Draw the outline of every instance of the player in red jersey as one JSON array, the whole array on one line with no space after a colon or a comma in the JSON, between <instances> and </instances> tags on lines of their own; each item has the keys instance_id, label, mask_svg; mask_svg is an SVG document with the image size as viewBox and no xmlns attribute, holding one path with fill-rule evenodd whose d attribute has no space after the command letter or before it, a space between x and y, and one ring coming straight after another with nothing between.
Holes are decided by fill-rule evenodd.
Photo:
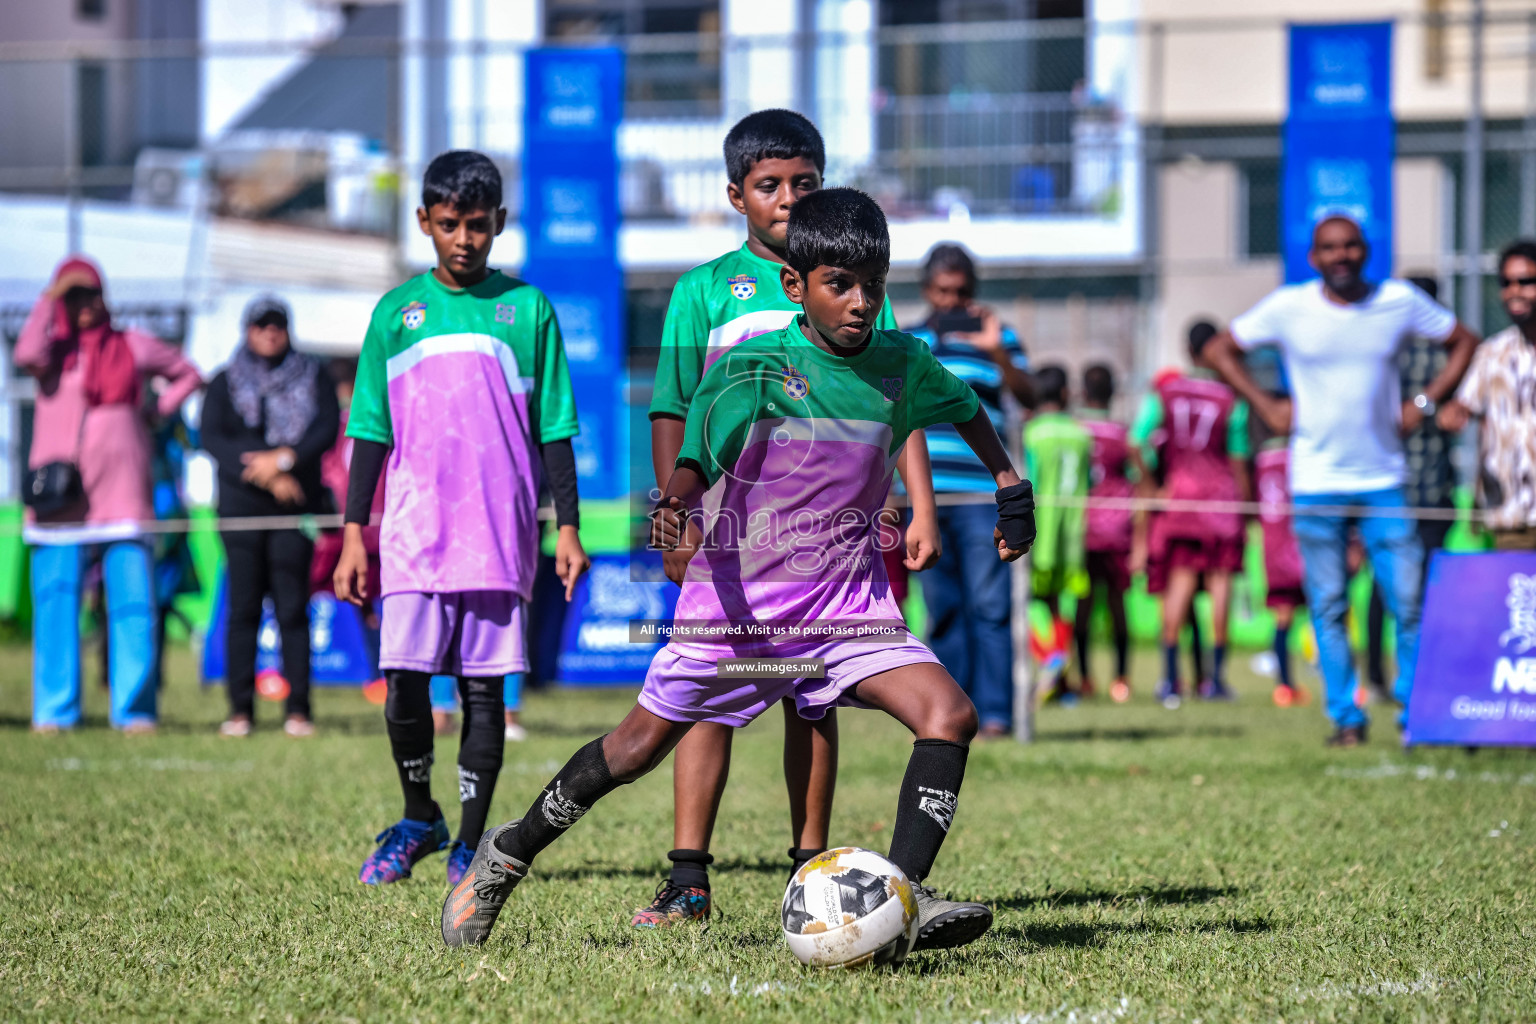
<instances>
[{"instance_id":1,"label":"player in red jersey","mask_svg":"<svg viewBox=\"0 0 1536 1024\"><path fill-rule=\"evenodd\" d=\"M1092 439L1090 504L1087 512L1085 542L1089 594L1078 602L1074 626L1079 671L1085 691L1091 688L1089 665L1089 632L1094 595L1102 585L1110 616L1116 661L1115 676L1110 689L1111 698L1119 704L1128 700L1131 692L1128 677L1129 638L1124 597L1130 586L1129 562L1134 530L1134 513L1129 507L1107 506L1094 503L1101 500L1116 502L1131 498L1135 490L1127 470L1132 468L1141 480L1147 477L1138 450L1130 444L1128 426L1109 418L1109 407L1115 391L1114 371L1106 364L1093 364L1083 372L1083 403L1077 417Z\"/></svg>"},{"instance_id":2,"label":"player in red jersey","mask_svg":"<svg viewBox=\"0 0 1536 1024\"><path fill-rule=\"evenodd\" d=\"M1291 503L1289 484L1289 451L1287 438L1280 436L1264 441L1254 459L1254 485L1261 508L1260 514L1267 585L1266 604L1275 618L1274 653L1277 660L1278 679L1273 694L1274 704L1283 707L1307 704L1309 700L1308 690L1297 685L1293 677L1289 646L1289 635L1296 608L1305 605L1301 557L1293 529L1293 519L1288 507Z\"/></svg>"},{"instance_id":3,"label":"player in red jersey","mask_svg":"<svg viewBox=\"0 0 1536 1024\"><path fill-rule=\"evenodd\" d=\"M1158 496L1175 501L1232 503L1249 495L1247 461L1251 448L1248 436L1248 409L1203 361L1202 351L1217 329L1203 320L1190 329L1188 351L1194 367L1187 373L1162 375L1138 420L1138 441L1161 428L1167 437L1162 447L1163 484ZM1213 643L1211 678L1200 684L1202 698L1229 699L1224 670L1232 574L1242 569L1244 524L1237 511L1173 507L1153 517L1149 533L1149 558L1164 559L1168 573L1163 615L1165 678L1158 694L1167 706L1176 706L1181 697L1178 669L1178 637L1203 574L1211 599Z\"/></svg>"}]
</instances>

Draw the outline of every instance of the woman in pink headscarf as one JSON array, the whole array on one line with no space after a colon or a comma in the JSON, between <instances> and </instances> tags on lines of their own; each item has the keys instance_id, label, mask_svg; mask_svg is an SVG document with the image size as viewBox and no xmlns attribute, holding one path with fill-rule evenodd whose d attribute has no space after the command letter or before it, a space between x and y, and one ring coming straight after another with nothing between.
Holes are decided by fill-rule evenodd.
<instances>
[{"instance_id":1,"label":"woman in pink headscarf","mask_svg":"<svg viewBox=\"0 0 1536 1024\"><path fill-rule=\"evenodd\" d=\"M141 522L154 519L150 493L150 440L141 410L145 386L155 376L167 381L157 400L159 414L170 415L202 383L197 371L176 348L144 332L116 328L105 303L101 273L92 261L78 255L62 262L22 329L14 351L17 366L37 379L33 437L24 497L29 507L24 537L32 545L31 570L34 608L33 728L52 733L78 724L81 716L81 667L78 626L81 579L88 560L102 558L106 589L112 724L128 733L154 732L157 717L155 619L150 550L142 538Z\"/></svg>"}]
</instances>

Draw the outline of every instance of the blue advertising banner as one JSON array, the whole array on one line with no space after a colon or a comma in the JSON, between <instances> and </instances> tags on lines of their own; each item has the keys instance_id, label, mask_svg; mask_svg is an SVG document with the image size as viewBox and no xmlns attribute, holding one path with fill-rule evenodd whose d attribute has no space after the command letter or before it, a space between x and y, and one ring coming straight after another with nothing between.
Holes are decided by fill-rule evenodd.
<instances>
[{"instance_id":1,"label":"blue advertising banner","mask_svg":"<svg viewBox=\"0 0 1536 1024\"><path fill-rule=\"evenodd\" d=\"M360 614L352 605L337 601L333 595L321 592L312 595L308 608L311 651L311 682L319 686L361 686L374 678ZM209 628L204 640L201 675L205 685L227 679L226 653L228 613L226 583L221 580L216 592ZM257 673L282 672L281 641L271 602L264 602L262 621L258 635Z\"/></svg>"},{"instance_id":2,"label":"blue advertising banner","mask_svg":"<svg viewBox=\"0 0 1536 1024\"><path fill-rule=\"evenodd\" d=\"M622 114L624 59L619 49L543 49L527 52L522 222L527 238L527 259L521 276L544 290L555 307L569 361L582 433L573 441L582 496L611 499L627 492L625 425L621 380L625 351L625 302L623 276L618 259L619 201L618 127Z\"/></svg>"},{"instance_id":3,"label":"blue advertising banner","mask_svg":"<svg viewBox=\"0 0 1536 1024\"><path fill-rule=\"evenodd\" d=\"M665 578L660 552L640 549L628 555L593 555L591 571L578 583L565 619L558 664L558 682L571 685L637 685L643 682L653 656L664 645L662 639L644 643L632 642L630 625L633 620L671 620L680 589Z\"/></svg>"},{"instance_id":4,"label":"blue advertising banner","mask_svg":"<svg viewBox=\"0 0 1536 1024\"><path fill-rule=\"evenodd\" d=\"M1407 744L1446 744L1476 746L1536 746L1536 553L1500 552L1473 554L1435 553L1430 561L1417 664L1404 739Z\"/></svg>"},{"instance_id":5,"label":"blue advertising banner","mask_svg":"<svg viewBox=\"0 0 1536 1024\"><path fill-rule=\"evenodd\" d=\"M1391 108L1392 23L1291 25L1289 108L1284 128L1281 231L1287 284L1316 277L1307 260L1313 226L1328 213L1344 213L1360 223L1372 248L1365 276L1374 281L1390 276L1392 265L1393 160L1396 130Z\"/></svg>"}]
</instances>

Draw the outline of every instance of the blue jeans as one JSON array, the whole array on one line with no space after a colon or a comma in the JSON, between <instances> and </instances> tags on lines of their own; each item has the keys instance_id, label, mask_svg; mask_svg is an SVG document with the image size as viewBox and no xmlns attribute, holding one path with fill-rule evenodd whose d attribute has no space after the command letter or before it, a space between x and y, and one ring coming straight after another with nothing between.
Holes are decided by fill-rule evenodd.
<instances>
[{"instance_id":1,"label":"blue jeans","mask_svg":"<svg viewBox=\"0 0 1536 1024\"><path fill-rule=\"evenodd\" d=\"M981 726L1011 728L1013 699L1010 566L999 559L993 537L997 511L991 502L985 504L940 506L937 514L943 554L933 567L919 575L930 622L929 647L975 704Z\"/></svg>"},{"instance_id":2,"label":"blue jeans","mask_svg":"<svg viewBox=\"0 0 1536 1024\"><path fill-rule=\"evenodd\" d=\"M33 684L33 724L39 726L74 727L81 719L81 666L79 626L81 582L88 559L101 554L105 586L112 724L119 729L134 722L153 722L157 719L156 656L156 614L149 548L139 541L117 541L92 550L79 545L42 545L32 548L31 562L34 626Z\"/></svg>"},{"instance_id":3,"label":"blue jeans","mask_svg":"<svg viewBox=\"0 0 1536 1024\"><path fill-rule=\"evenodd\" d=\"M1327 714L1340 727L1364 725L1369 719L1354 702L1355 668L1346 625L1349 580L1346 562L1349 526L1356 524L1374 575L1396 624L1397 677L1393 695L1406 706L1412 686L1418 641L1423 552L1413 521L1405 517L1329 515L1298 515L1293 525L1304 565L1304 586L1316 636L1325 689ZM1338 505L1370 509L1402 508L1406 502L1400 487L1363 493L1296 495L1296 506Z\"/></svg>"},{"instance_id":4,"label":"blue jeans","mask_svg":"<svg viewBox=\"0 0 1536 1024\"><path fill-rule=\"evenodd\" d=\"M430 679L430 698L433 711L439 712L456 713L459 709L457 677L445 675L435 675ZM525 673L509 673L504 680L504 702L506 711L520 711L520 696Z\"/></svg>"}]
</instances>

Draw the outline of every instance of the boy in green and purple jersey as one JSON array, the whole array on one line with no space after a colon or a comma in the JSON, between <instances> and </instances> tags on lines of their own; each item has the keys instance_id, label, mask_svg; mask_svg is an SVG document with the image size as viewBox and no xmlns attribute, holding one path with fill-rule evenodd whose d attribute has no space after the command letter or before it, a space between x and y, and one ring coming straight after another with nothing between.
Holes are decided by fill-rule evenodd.
<instances>
[{"instance_id":1,"label":"boy in green and purple jersey","mask_svg":"<svg viewBox=\"0 0 1536 1024\"><path fill-rule=\"evenodd\" d=\"M919 338L873 327L884 300L890 238L881 209L865 194L841 187L806 195L790 212L781 282L804 313L778 331L738 343L707 372L689 409L680 452L654 519L652 541L663 550L668 576L683 584L675 624L728 631L674 640L655 657L637 704L614 731L577 751L521 818L486 833L463 880L442 906L441 933L448 946L481 945L535 856L576 823L599 798L651 771L700 722L740 727L783 699L813 720L838 705L884 709L916 736L898 799L889 857L915 885L919 950L963 945L985 933L993 917L987 906L944 899L924 884L953 819L977 716L969 699L928 649L902 627L878 551L879 520L897 459L911 432L938 421L954 422L997 483L997 556L1011 562L1028 550L1034 535L1033 501L970 387L943 367Z\"/></svg>"},{"instance_id":2,"label":"boy in green and purple jersey","mask_svg":"<svg viewBox=\"0 0 1536 1024\"><path fill-rule=\"evenodd\" d=\"M548 480L559 528L555 567L569 594L588 563L579 540L575 465L570 440L579 430L559 327L551 304L537 288L485 266L492 241L505 224L500 175L488 157L457 150L435 158L425 173L419 225L433 240L439 264L385 295L374 311L362 349L347 429L354 442L347 503L344 548L335 575L337 597L359 604L367 598L368 565L362 535L386 458L388 469L380 540L382 616L379 662L387 677L386 723L405 801L404 819L384 831L359 876L364 883L381 884L409 877L414 862L449 845L446 822L430 791L434 736L429 681L433 674L457 675L464 713L459 760L460 832L448 855L449 885L458 883L483 832L503 752L503 677L528 668L524 647L524 608L531 596L539 537L536 511L541 480Z\"/></svg>"},{"instance_id":3,"label":"boy in green and purple jersey","mask_svg":"<svg viewBox=\"0 0 1536 1024\"><path fill-rule=\"evenodd\" d=\"M683 424L703 378L716 361L746 339L782 330L800 310L786 295L779 276L785 262L785 231L790 209L798 200L820 188L825 161L822 137L809 119L788 110L769 109L746 116L731 129L724 142L729 201L747 220L748 238L740 248L686 272L675 287L666 315L650 414L656 487L665 488L683 441ZM696 727L678 748L674 771L675 820L671 870L648 906L636 910L632 922L637 927L660 927L708 916L711 904L708 870L711 835L727 776L733 730L721 724ZM809 722L785 703L785 762L794 837L789 854L795 868L825 848L834 788L837 738L835 715ZM911 500L914 519L906 534L906 567L914 572L928 567L938 556L938 530L925 444L920 433L911 438L900 469ZM896 323L888 302L881 307L876 328L894 330ZM898 539L887 530L887 546Z\"/></svg>"}]
</instances>

